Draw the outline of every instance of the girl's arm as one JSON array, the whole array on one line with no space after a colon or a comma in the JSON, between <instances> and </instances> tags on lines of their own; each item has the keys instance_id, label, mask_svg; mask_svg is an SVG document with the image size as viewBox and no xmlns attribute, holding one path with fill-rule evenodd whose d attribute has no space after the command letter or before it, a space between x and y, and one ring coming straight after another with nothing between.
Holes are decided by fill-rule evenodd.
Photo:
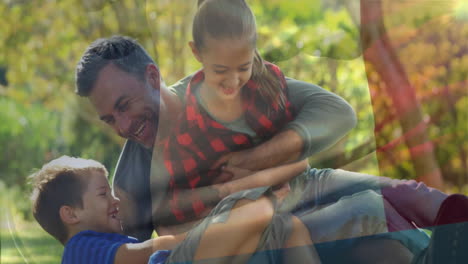
<instances>
[{"instance_id":1,"label":"girl's arm","mask_svg":"<svg viewBox=\"0 0 468 264\"><path fill-rule=\"evenodd\" d=\"M301 161L259 171L253 173L247 176L241 177L225 183L212 186L219 190L221 198L231 194L243 190L266 186L273 186L286 183L294 177L298 175L306 169L308 165L307 159ZM241 173L242 169L226 166L223 170L234 175L238 175Z\"/></svg>"},{"instance_id":2,"label":"girl's arm","mask_svg":"<svg viewBox=\"0 0 468 264\"><path fill-rule=\"evenodd\" d=\"M271 221L274 211L271 201L266 196L254 201L248 200L239 200L230 213L227 222L211 224L204 233L196 252L195 259L215 258L243 254L248 254L254 252L265 229ZM158 250L170 250L185 239L187 233L176 235L171 235L163 236L140 243L122 245L117 251L114 262L116 264L130 263L134 264L143 263L147 263L151 255ZM220 238L224 239L220 244Z\"/></svg>"},{"instance_id":3,"label":"girl's arm","mask_svg":"<svg viewBox=\"0 0 468 264\"><path fill-rule=\"evenodd\" d=\"M114 262L116 264L123 264L127 263L140 264L138 263L146 264L153 253L159 250L169 250L173 249L176 245L185 239L186 233L182 233L184 234L174 235L162 236L139 243L133 243L122 244L117 251Z\"/></svg>"}]
</instances>

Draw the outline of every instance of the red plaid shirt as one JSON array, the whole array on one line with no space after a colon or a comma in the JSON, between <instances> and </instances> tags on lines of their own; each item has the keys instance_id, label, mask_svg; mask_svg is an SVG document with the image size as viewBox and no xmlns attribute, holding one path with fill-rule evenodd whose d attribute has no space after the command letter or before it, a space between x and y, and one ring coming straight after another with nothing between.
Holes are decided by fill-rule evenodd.
<instances>
[{"instance_id":1,"label":"red plaid shirt","mask_svg":"<svg viewBox=\"0 0 468 264\"><path fill-rule=\"evenodd\" d=\"M252 140L248 135L230 130L212 118L203 108L199 106L193 89L199 83L203 81L204 77L203 71L199 71L194 75L187 88L186 95L186 105L185 110L175 130L165 143L164 150L164 163L171 176L169 187L170 207L173 217L165 220L173 222L186 222L200 217L201 213L214 204L206 204L201 193L195 188L211 185L214 179L220 174L220 170L210 170L211 165L224 154L252 147ZM282 89L286 97L285 108L280 108L278 104L267 101L260 93L257 84L250 79L242 89L243 106L246 120L248 124L257 134L261 138L265 140L271 137L293 118L292 106L287 98L287 86L284 76L278 67L270 63L265 63L266 67L277 76ZM191 205L187 208L183 208L182 204L189 201ZM181 191L193 190L187 193Z\"/></svg>"}]
</instances>

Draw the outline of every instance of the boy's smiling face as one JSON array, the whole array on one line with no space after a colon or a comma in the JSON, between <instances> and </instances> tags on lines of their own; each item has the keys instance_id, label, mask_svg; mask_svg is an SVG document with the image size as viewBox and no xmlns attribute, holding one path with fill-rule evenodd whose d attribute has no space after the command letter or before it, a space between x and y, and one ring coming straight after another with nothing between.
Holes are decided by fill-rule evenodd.
<instances>
[{"instance_id":1,"label":"boy's smiling face","mask_svg":"<svg viewBox=\"0 0 468 264\"><path fill-rule=\"evenodd\" d=\"M75 208L74 211L80 222L79 225L84 230L91 230L99 232L112 233L122 233L121 221L118 217L119 205L119 200L115 197L113 195L108 182L107 179L102 172L96 171L92 171L90 175L86 176L87 186L82 196L83 208Z\"/></svg>"}]
</instances>

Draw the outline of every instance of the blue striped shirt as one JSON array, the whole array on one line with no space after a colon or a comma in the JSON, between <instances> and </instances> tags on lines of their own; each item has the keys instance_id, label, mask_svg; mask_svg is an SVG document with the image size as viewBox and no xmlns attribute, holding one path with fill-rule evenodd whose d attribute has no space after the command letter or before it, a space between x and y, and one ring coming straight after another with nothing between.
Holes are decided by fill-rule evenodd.
<instances>
[{"instance_id":1,"label":"blue striped shirt","mask_svg":"<svg viewBox=\"0 0 468 264\"><path fill-rule=\"evenodd\" d=\"M113 233L102 233L88 230L80 232L70 239L65 246L62 258L62 264L79 264L86 263L113 264L116 253L118 249L122 244L131 243L139 243L137 239L119 234Z\"/></svg>"}]
</instances>

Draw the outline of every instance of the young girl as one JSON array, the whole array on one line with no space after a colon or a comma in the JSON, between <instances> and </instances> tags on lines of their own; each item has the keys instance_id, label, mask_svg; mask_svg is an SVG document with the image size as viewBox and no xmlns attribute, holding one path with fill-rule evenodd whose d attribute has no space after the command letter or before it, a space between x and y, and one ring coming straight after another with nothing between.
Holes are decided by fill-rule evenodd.
<instances>
[{"instance_id":1,"label":"young girl","mask_svg":"<svg viewBox=\"0 0 468 264\"><path fill-rule=\"evenodd\" d=\"M219 179L220 171L210 169L214 162L224 154L248 148L268 139L280 131L285 124L293 119L294 111L288 99L286 81L280 69L273 64L263 61L256 48L257 33L254 15L244 0L209 0L199 2L199 7L193 22L193 41L189 43L195 57L203 65L203 69L194 74L187 88L185 110L173 134L166 143L164 153L165 165L171 176L170 185L171 200L170 205L176 221L183 222L197 218L213 204L204 204L203 194L196 191L190 192L189 197L183 197L180 191L210 185L223 180ZM285 182L297 175L307 167L306 160L286 166L273 174L266 172L258 173L223 186L220 190L222 196L239 190L268 185L277 185ZM192 202L192 211L188 212L179 208L179 201L188 199Z\"/></svg>"}]
</instances>

